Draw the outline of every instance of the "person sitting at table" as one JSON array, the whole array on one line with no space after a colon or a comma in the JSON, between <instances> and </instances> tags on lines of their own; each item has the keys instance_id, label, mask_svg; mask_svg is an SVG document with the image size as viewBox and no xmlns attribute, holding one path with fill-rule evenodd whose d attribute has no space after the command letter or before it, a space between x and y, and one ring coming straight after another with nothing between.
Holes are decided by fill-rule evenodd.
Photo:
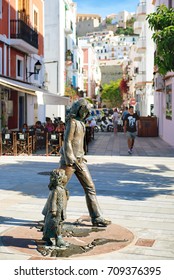
<instances>
[{"instance_id":1,"label":"person sitting at table","mask_svg":"<svg viewBox=\"0 0 174 280\"><path fill-rule=\"evenodd\" d=\"M52 119L48 119L46 124L45 127L45 131L48 132L53 132L55 129L54 125L51 120Z\"/></svg>"},{"instance_id":2,"label":"person sitting at table","mask_svg":"<svg viewBox=\"0 0 174 280\"><path fill-rule=\"evenodd\" d=\"M34 126L34 133L36 136L36 150L43 149L45 148L45 131L44 127L41 123L41 121L37 121Z\"/></svg>"},{"instance_id":3,"label":"person sitting at table","mask_svg":"<svg viewBox=\"0 0 174 280\"><path fill-rule=\"evenodd\" d=\"M41 121L37 121L35 124L34 129L36 133L43 133L43 135L45 130L44 127L41 123Z\"/></svg>"},{"instance_id":4,"label":"person sitting at table","mask_svg":"<svg viewBox=\"0 0 174 280\"><path fill-rule=\"evenodd\" d=\"M23 134L24 133L29 132L29 128L27 124L28 123L24 123L21 130Z\"/></svg>"},{"instance_id":5,"label":"person sitting at table","mask_svg":"<svg viewBox=\"0 0 174 280\"><path fill-rule=\"evenodd\" d=\"M59 132L64 133L65 129L65 125L64 125L63 121L60 121L60 124L59 122L55 129L55 132Z\"/></svg>"}]
</instances>

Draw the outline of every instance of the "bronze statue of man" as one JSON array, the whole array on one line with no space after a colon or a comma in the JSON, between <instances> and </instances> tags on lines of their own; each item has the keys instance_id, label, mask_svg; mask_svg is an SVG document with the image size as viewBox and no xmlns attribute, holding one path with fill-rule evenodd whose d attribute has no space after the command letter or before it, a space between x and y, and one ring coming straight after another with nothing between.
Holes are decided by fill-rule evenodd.
<instances>
[{"instance_id":1,"label":"bronze statue of man","mask_svg":"<svg viewBox=\"0 0 174 280\"><path fill-rule=\"evenodd\" d=\"M68 116L66 123L66 129L64 135L64 140L63 145L60 150L61 157L60 160L60 168L65 170L67 178L67 184L73 174L75 174L81 184L83 188L85 193L87 206L91 220L93 226L101 226L105 227L112 222L103 218L100 213L96 197L96 193L95 186L92 179L84 158L84 146L85 126L84 121L89 115L90 109L90 105L88 101L82 98L77 101L73 103Z\"/></svg>"}]
</instances>

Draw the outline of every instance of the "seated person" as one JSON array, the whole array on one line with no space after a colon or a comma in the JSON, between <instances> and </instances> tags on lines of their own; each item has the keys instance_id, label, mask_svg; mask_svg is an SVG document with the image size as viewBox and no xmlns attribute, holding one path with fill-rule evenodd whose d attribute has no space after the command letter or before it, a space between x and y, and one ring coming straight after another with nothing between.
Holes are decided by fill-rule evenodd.
<instances>
[{"instance_id":1,"label":"seated person","mask_svg":"<svg viewBox=\"0 0 174 280\"><path fill-rule=\"evenodd\" d=\"M38 133L44 133L45 130L43 125L42 125L40 121L37 121L34 127L35 132Z\"/></svg>"},{"instance_id":2,"label":"seated person","mask_svg":"<svg viewBox=\"0 0 174 280\"><path fill-rule=\"evenodd\" d=\"M55 132L59 132L64 133L65 129L65 126L63 122L61 120L60 123L59 122L56 128L55 127Z\"/></svg>"},{"instance_id":3,"label":"seated person","mask_svg":"<svg viewBox=\"0 0 174 280\"><path fill-rule=\"evenodd\" d=\"M51 120L52 119L48 119L46 124L45 127L45 131L48 132L53 132L55 128L54 129L54 125Z\"/></svg>"},{"instance_id":4,"label":"seated person","mask_svg":"<svg viewBox=\"0 0 174 280\"><path fill-rule=\"evenodd\" d=\"M29 129L27 123L24 123L21 130L23 132L21 133L29 132Z\"/></svg>"},{"instance_id":5,"label":"seated person","mask_svg":"<svg viewBox=\"0 0 174 280\"><path fill-rule=\"evenodd\" d=\"M43 149L45 148L45 131L44 127L41 123L40 121L37 121L34 127L34 132L36 136L36 150Z\"/></svg>"}]
</instances>

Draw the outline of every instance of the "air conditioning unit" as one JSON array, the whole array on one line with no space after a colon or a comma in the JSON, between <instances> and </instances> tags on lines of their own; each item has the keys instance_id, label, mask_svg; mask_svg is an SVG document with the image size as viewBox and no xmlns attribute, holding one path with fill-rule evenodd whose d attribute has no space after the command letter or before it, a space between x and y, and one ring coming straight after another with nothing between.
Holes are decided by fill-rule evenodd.
<instances>
[{"instance_id":1,"label":"air conditioning unit","mask_svg":"<svg viewBox=\"0 0 174 280\"><path fill-rule=\"evenodd\" d=\"M158 91L164 91L165 85L163 76L159 75L158 75L155 80L155 90Z\"/></svg>"}]
</instances>

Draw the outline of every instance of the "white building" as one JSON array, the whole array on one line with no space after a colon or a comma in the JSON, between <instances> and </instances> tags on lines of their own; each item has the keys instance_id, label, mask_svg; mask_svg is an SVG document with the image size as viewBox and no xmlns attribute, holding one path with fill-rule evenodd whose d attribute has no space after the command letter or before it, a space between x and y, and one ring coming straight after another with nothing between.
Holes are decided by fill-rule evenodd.
<instances>
[{"instance_id":1,"label":"white building","mask_svg":"<svg viewBox=\"0 0 174 280\"><path fill-rule=\"evenodd\" d=\"M73 55L73 49L76 44L76 4L69 0L56 0L48 1L50 0L45 0L45 65L45 85L48 90L53 93L63 96L65 91L65 84L68 82L72 83ZM47 117L61 117L63 121L65 118L65 106L61 105L57 106L50 105L46 107L46 113ZM67 51L70 51L72 53L70 64L64 62L67 61Z\"/></svg>"},{"instance_id":2,"label":"white building","mask_svg":"<svg viewBox=\"0 0 174 280\"><path fill-rule=\"evenodd\" d=\"M83 75L84 89L86 96L93 99L95 97L96 87L98 87L100 85L101 81L101 73L99 65L99 61L98 61L96 53L94 49L90 43L86 40L82 40L78 39L78 44L81 49L82 47L83 53L83 58L84 56L83 65Z\"/></svg>"},{"instance_id":3,"label":"white building","mask_svg":"<svg viewBox=\"0 0 174 280\"><path fill-rule=\"evenodd\" d=\"M174 146L174 139L173 135L174 127L174 113L173 115L174 109L174 73L172 72L168 72L165 76L161 76L157 72L154 77L155 86L155 90L154 97L155 95L154 103L155 115L157 116L158 120L158 124L159 136L165 141L171 145ZM173 7L174 9L174 1L170 0L153 0L153 3L155 7L156 8L162 4L164 4L169 8Z\"/></svg>"},{"instance_id":4,"label":"white building","mask_svg":"<svg viewBox=\"0 0 174 280\"><path fill-rule=\"evenodd\" d=\"M134 33L139 34L139 38L135 45L136 47L134 57L134 62L131 67L134 67L134 73L135 91L137 98L137 105L136 109L139 111L141 116L145 116L152 115L153 111L154 101L153 78L154 58L154 43L152 39L152 32L150 28L146 19L147 14L154 12L154 7L151 3L151 1L140 0L140 1L137 7L136 14L136 20L134 24Z\"/></svg>"}]
</instances>

